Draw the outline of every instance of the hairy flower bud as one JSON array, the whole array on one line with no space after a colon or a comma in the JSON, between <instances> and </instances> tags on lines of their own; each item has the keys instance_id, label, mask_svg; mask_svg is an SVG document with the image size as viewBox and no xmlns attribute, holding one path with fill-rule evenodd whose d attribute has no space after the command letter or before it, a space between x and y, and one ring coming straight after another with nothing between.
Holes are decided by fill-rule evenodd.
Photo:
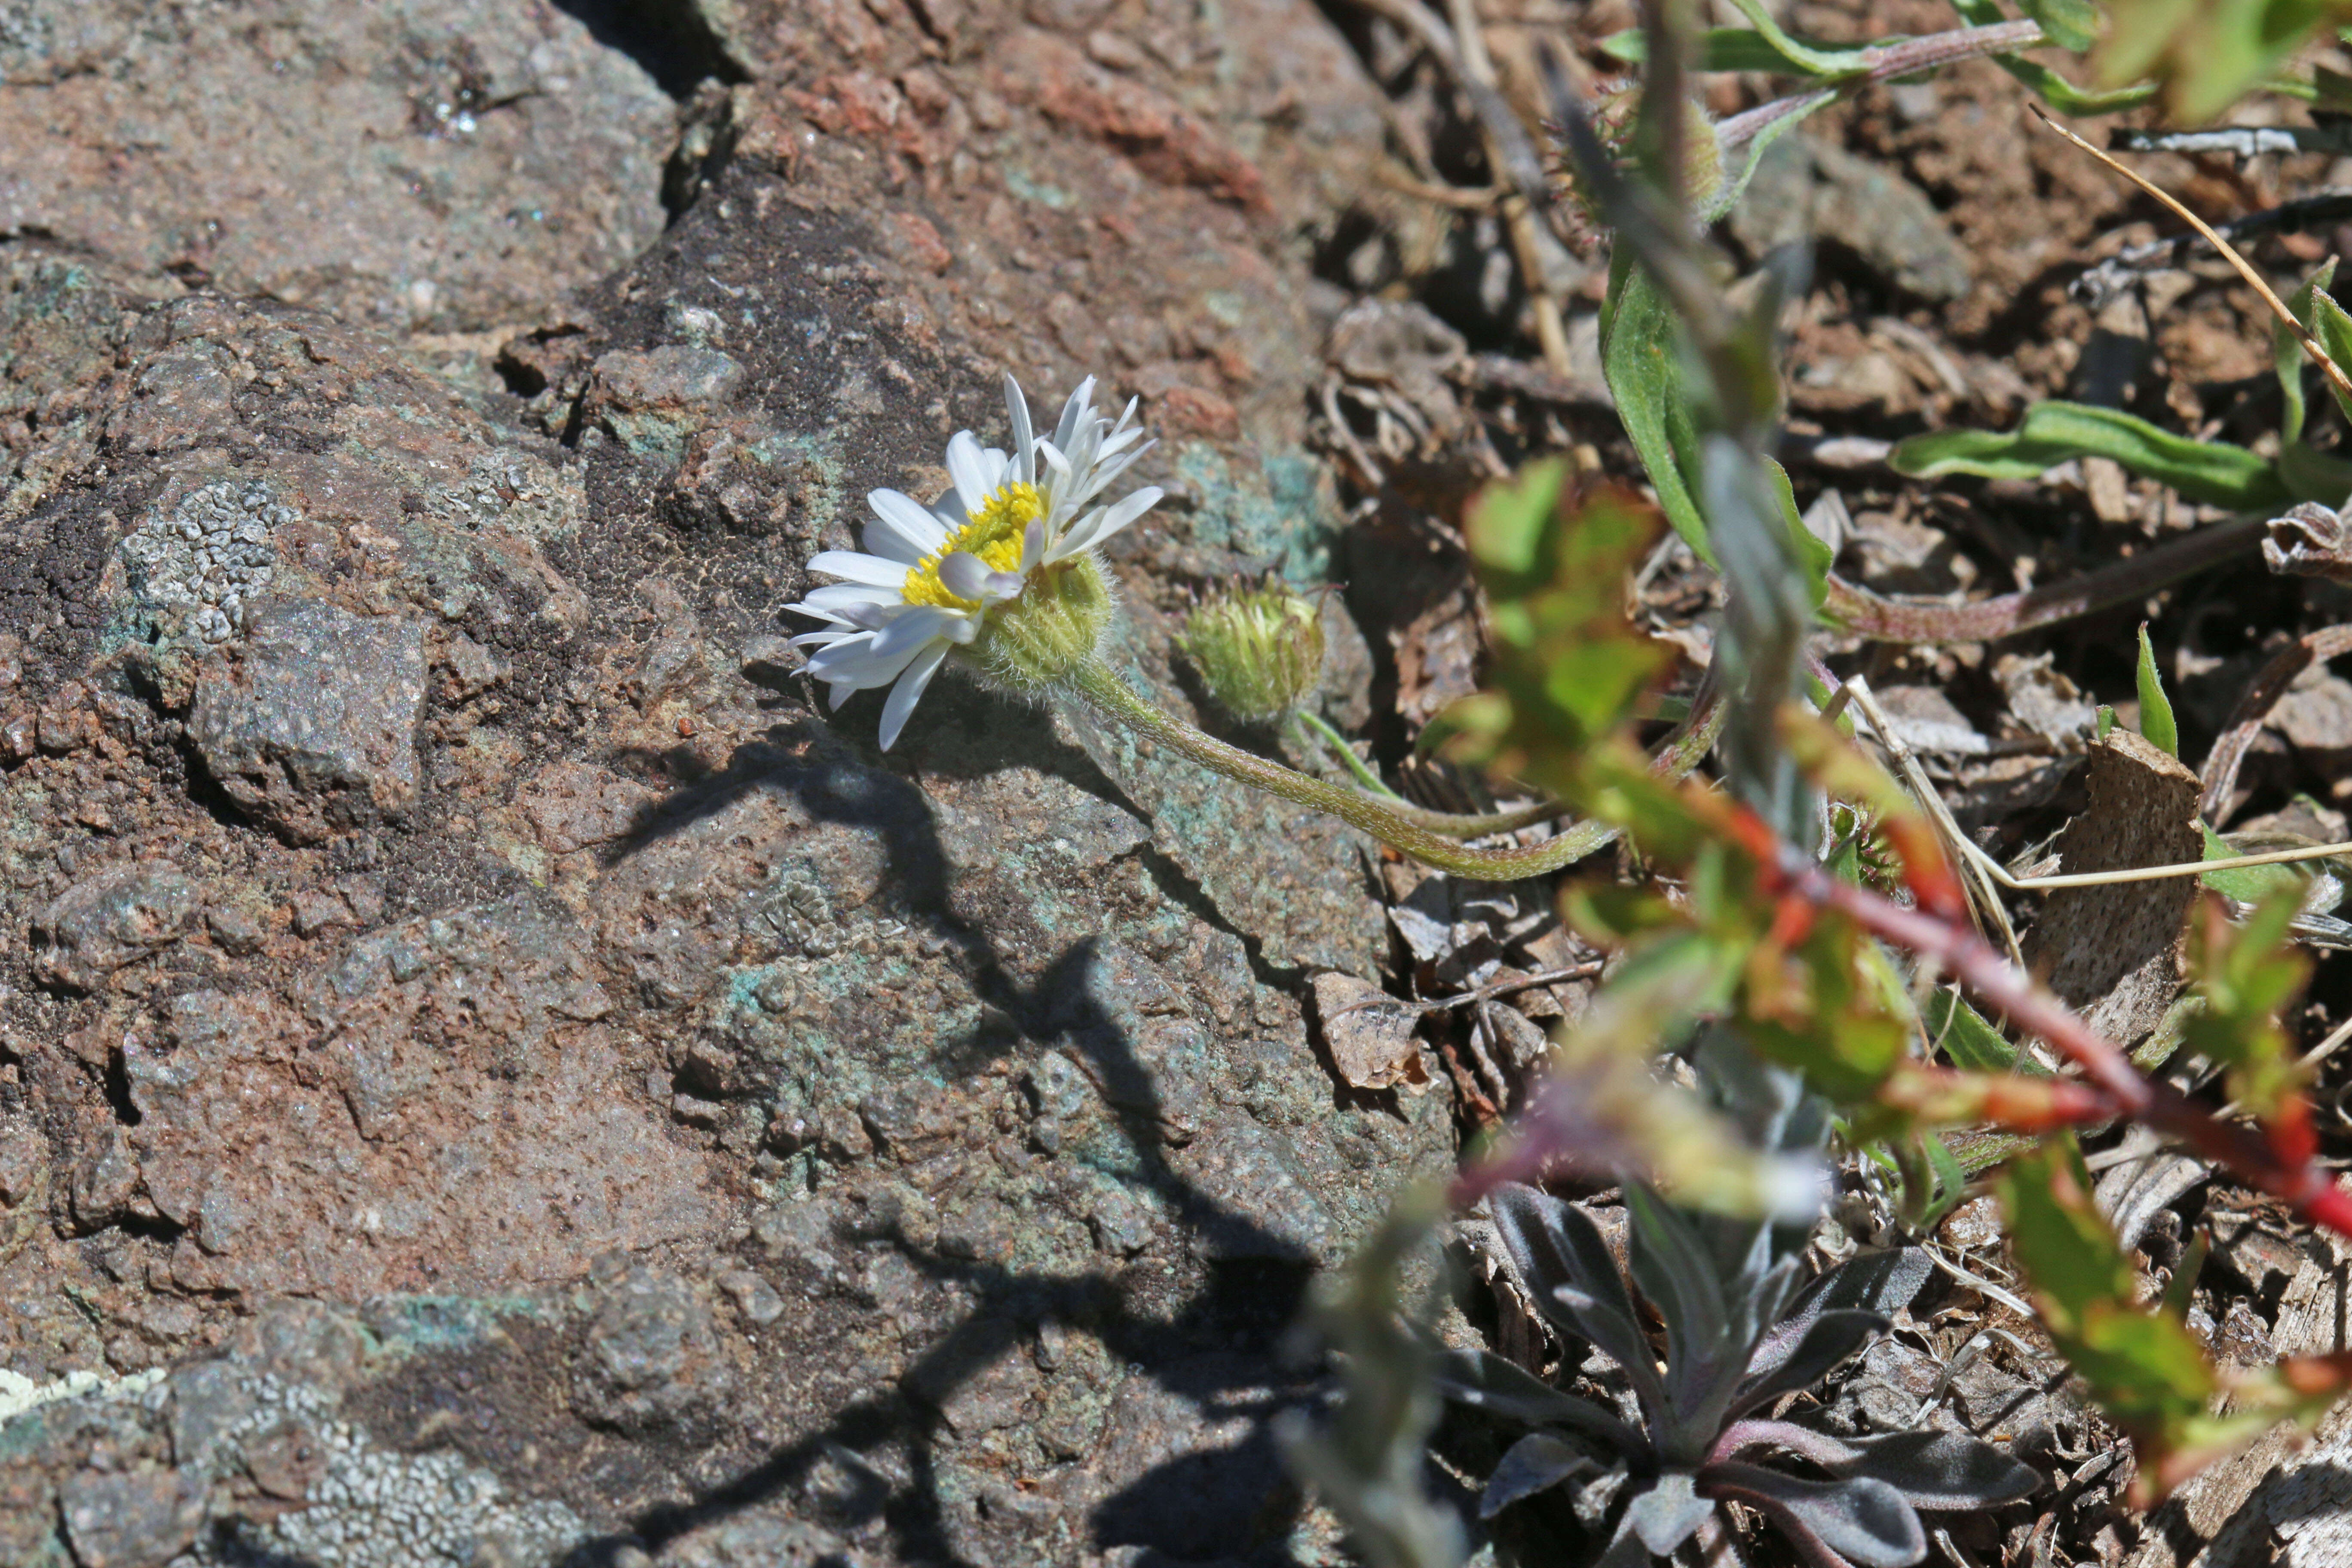
<instances>
[{"instance_id":1,"label":"hairy flower bud","mask_svg":"<svg viewBox=\"0 0 2352 1568\"><path fill-rule=\"evenodd\" d=\"M1265 723L1292 711L1313 695L1321 678L1325 644L1318 606L1272 576L1257 587L1235 586L1213 594L1192 610L1179 640L1214 700L1236 719L1248 723Z\"/></svg>"},{"instance_id":2,"label":"hairy flower bud","mask_svg":"<svg viewBox=\"0 0 2352 1568\"><path fill-rule=\"evenodd\" d=\"M1002 605L985 621L963 657L987 679L1003 688L1024 693L1040 691L1059 682L1076 664L1095 655L1115 604L1114 594L1098 561L1088 552L1041 568L1031 576L1019 596Z\"/></svg>"},{"instance_id":3,"label":"hairy flower bud","mask_svg":"<svg viewBox=\"0 0 2352 1568\"><path fill-rule=\"evenodd\" d=\"M1695 100L1685 100L1680 138L1685 200L1698 217L1712 218L1727 195L1726 160L1714 125L1702 104ZM1641 100L1640 85L1630 78L1605 84L1587 108L1594 132L1612 158L1622 163L1630 158ZM1559 127L1553 125L1552 170L1557 188L1567 200L1580 247L1590 246L1609 227L1605 218L1591 203Z\"/></svg>"}]
</instances>

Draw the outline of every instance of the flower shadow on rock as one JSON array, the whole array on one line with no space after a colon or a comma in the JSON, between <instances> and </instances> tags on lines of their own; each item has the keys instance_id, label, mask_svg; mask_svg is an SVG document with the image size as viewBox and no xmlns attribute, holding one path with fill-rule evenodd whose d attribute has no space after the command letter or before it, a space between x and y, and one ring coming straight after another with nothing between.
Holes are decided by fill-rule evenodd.
<instances>
[{"instance_id":1,"label":"flower shadow on rock","mask_svg":"<svg viewBox=\"0 0 2352 1568\"><path fill-rule=\"evenodd\" d=\"M1103 998L1105 980L1117 984L1116 939L1068 942L1041 965L1003 950L1032 933L984 929L955 907L956 857L940 826L948 811L908 780L863 765L826 725L807 721L781 725L711 770L682 753L664 759L681 781L667 797L646 805L610 858L625 861L754 792L782 792L815 824L852 827L877 837L896 912L962 952L976 993L998 1022L947 1052L939 1068L963 1078L1024 1043L1076 1058L1141 1167L1131 1180L1150 1190L1194 1259L1192 1284L1138 1285L1111 1268L1023 1268L986 1257L961 1256L886 1217L883 1233L925 1279L951 1285L971 1306L886 1392L856 1398L774 1444L764 1461L680 1504L661 1504L573 1552L572 1563L612 1563L626 1544L658 1554L666 1542L792 1497L841 1455L900 1443L907 1474L893 1487L869 1477L833 1504L835 1527L856 1538L878 1517L898 1555L907 1560L971 1562L956 1542L942 1473L961 1409L1038 1332L1082 1329L1129 1373L1087 1461L1056 1473L1071 1479L1058 1499L1099 1549L1135 1545L1182 1556L1257 1561L1277 1552L1302 1509L1269 1438L1270 1418L1313 1395L1314 1379L1286 1364L1276 1347L1297 1319L1311 1271L1338 1244L1233 1202L1231 1173L1254 1170L1247 1157L1205 1167L1192 1140L1215 1143L1217 1129L1171 1131L1185 1115L1147 1045ZM996 768L1034 766L1124 810L1118 790L1026 713L984 737ZM951 768L981 773L982 760L962 754Z\"/></svg>"}]
</instances>

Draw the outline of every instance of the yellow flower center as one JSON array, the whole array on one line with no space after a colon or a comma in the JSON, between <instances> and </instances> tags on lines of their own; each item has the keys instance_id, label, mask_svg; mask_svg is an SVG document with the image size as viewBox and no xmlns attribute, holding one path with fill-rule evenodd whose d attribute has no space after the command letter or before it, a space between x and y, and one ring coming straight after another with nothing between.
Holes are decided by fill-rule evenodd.
<instances>
[{"instance_id":1,"label":"yellow flower center","mask_svg":"<svg viewBox=\"0 0 2352 1568\"><path fill-rule=\"evenodd\" d=\"M938 568L947 555L960 551L973 554L997 573L1019 570L1027 524L1043 515L1045 507L1037 489L1030 484L1015 481L994 490L940 549L908 570L902 592L906 603L977 612L981 604L950 593L940 580Z\"/></svg>"}]
</instances>

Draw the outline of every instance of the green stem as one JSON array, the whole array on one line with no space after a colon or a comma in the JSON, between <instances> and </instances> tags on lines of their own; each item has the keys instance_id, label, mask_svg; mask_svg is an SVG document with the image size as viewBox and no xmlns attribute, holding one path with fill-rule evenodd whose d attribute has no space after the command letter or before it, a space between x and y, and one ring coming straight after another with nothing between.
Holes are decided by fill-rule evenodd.
<instances>
[{"instance_id":1,"label":"green stem","mask_svg":"<svg viewBox=\"0 0 2352 1568\"><path fill-rule=\"evenodd\" d=\"M1222 742L1172 717L1136 692L1099 657L1088 657L1066 676L1068 689L1103 713L1216 773L1281 798L1329 814L1433 868L1481 880L1517 880L1549 873L1589 856L1616 839L1619 829L1598 822L1581 822L1535 846L1489 849L1468 848L1416 820L1414 815L1358 790L1316 779ZM1712 743L1724 705L1714 702L1705 722L1695 723L1659 757L1656 767L1664 776L1678 778L1690 770Z\"/></svg>"},{"instance_id":2,"label":"green stem","mask_svg":"<svg viewBox=\"0 0 2352 1568\"><path fill-rule=\"evenodd\" d=\"M1294 720L1321 741L1363 789L1383 799L1398 805L1408 804L1386 784L1354 752L1344 737L1320 716L1306 709L1298 709L1292 713Z\"/></svg>"},{"instance_id":3,"label":"green stem","mask_svg":"<svg viewBox=\"0 0 2352 1568\"><path fill-rule=\"evenodd\" d=\"M1485 814L1456 814L1437 811L1417 805L1393 792L1356 755L1339 732L1318 716L1301 709L1293 716L1319 737L1339 759L1360 785L1386 804L1400 817L1444 837L1459 840L1474 839L1517 830L1566 815L1565 808L1556 803L1541 802L1507 811Z\"/></svg>"}]
</instances>

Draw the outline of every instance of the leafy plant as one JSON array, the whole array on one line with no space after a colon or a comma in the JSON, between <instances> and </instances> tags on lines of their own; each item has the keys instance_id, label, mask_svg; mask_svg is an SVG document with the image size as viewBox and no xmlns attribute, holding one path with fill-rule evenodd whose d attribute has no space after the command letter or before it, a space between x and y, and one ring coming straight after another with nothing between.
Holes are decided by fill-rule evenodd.
<instances>
[{"instance_id":1,"label":"leafy plant","mask_svg":"<svg viewBox=\"0 0 2352 1568\"><path fill-rule=\"evenodd\" d=\"M2133 1494L2144 1505L2217 1457L2283 1419L2313 1419L2341 1397L2347 1368L2346 1355L2291 1359L2275 1367L2230 1374L2211 1363L2180 1316L2181 1297L2152 1312L2137 1305L2134 1268L2091 1197L2092 1182L2072 1137L2063 1137L2009 1164L1998 1182L2014 1253L2032 1282L2043 1325L2105 1411L2132 1438L2139 1466Z\"/></svg>"},{"instance_id":2,"label":"leafy plant","mask_svg":"<svg viewBox=\"0 0 2352 1568\"><path fill-rule=\"evenodd\" d=\"M1733 1500L1757 1509L1815 1564L1895 1568L1920 1561L1927 1546L1918 1511L1990 1508L2028 1495L2041 1481L2033 1470L1973 1437L1934 1430L1846 1438L1763 1414L1781 1396L1804 1389L1891 1326L1887 1314L1913 1299L1931 1267L1918 1248L1867 1254L1804 1283L1797 1253L1780 1249L1769 1224L1684 1214L1637 1184L1626 1187L1633 1280L1666 1324L1667 1355L1660 1371L1633 1298L1596 1223L1580 1207L1527 1186L1505 1185L1490 1194L1489 1212L1532 1302L1566 1335L1592 1344L1622 1368L1641 1405L1639 1426L1482 1350L1454 1350L1439 1368L1438 1384L1453 1399L1537 1428L1505 1453L1480 1501L1486 1517L1552 1486L1573 1486L1580 1521L1611 1531L1601 1565L1634 1564L1723 1529L1717 1505Z\"/></svg>"}]
</instances>

